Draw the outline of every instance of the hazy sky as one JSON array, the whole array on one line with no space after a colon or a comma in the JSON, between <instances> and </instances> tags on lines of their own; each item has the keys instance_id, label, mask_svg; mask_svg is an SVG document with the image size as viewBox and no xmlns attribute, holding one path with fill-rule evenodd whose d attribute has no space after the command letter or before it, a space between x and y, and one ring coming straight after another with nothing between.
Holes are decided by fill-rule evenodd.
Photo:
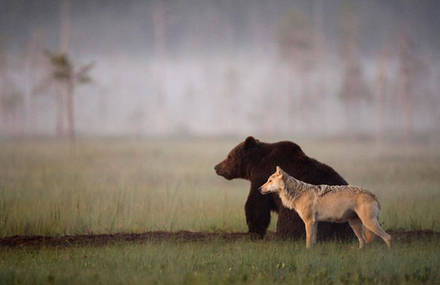
<instances>
[{"instance_id":1,"label":"hazy sky","mask_svg":"<svg viewBox=\"0 0 440 285\"><path fill-rule=\"evenodd\" d=\"M360 43L363 49L373 52L377 41L381 42L394 30L407 25L424 44L439 50L440 2L435 0L409 1L388 1L374 0L352 1L325 1L321 0L313 1L232 1L181 0L183 1L164 1L166 28L166 49L168 53L188 52L188 42L200 41L200 52L216 51L220 53L222 49L253 48L256 40L258 44L269 45L273 40L279 20L290 10L297 10L311 17L318 14L327 41L332 41L338 38L338 29L342 10L349 5L359 18L361 29ZM153 23L152 16L153 8L158 1L71 0L70 14L71 18L71 47L74 52L81 53L80 48L92 53L122 53L133 52L144 53L153 50ZM61 1L53 0L34 1L30 0L1 0L0 19L0 35L9 48L25 43L33 32L38 31L43 33L50 46L57 46L60 8Z\"/></svg>"}]
</instances>

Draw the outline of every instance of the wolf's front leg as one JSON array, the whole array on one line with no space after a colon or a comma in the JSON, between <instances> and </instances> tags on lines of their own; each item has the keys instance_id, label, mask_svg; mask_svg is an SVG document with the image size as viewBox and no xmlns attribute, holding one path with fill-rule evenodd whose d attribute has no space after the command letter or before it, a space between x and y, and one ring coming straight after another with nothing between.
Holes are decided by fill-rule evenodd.
<instances>
[{"instance_id":1,"label":"wolf's front leg","mask_svg":"<svg viewBox=\"0 0 440 285\"><path fill-rule=\"evenodd\" d=\"M310 248L314 243L315 245L316 241L317 223L313 221L303 221L305 222L306 236L306 248Z\"/></svg>"},{"instance_id":2,"label":"wolf's front leg","mask_svg":"<svg viewBox=\"0 0 440 285\"><path fill-rule=\"evenodd\" d=\"M358 239L359 243L359 249L363 248L365 243L363 235L363 228L361 220L358 218L353 219L349 220L349 224Z\"/></svg>"}]
</instances>

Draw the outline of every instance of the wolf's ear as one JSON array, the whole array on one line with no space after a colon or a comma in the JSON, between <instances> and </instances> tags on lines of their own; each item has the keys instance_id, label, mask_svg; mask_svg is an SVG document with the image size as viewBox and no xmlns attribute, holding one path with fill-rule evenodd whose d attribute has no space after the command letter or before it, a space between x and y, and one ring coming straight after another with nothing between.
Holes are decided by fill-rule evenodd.
<instances>
[{"instance_id":1,"label":"wolf's ear","mask_svg":"<svg viewBox=\"0 0 440 285\"><path fill-rule=\"evenodd\" d=\"M257 141L254 137L250 136L248 137L247 137L244 143L244 149L250 149L256 146L257 145Z\"/></svg>"},{"instance_id":2,"label":"wolf's ear","mask_svg":"<svg viewBox=\"0 0 440 285\"><path fill-rule=\"evenodd\" d=\"M282 171L280 167L278 166L276 166L276 174L282 174Z\"/></svg>"}]
</instances>

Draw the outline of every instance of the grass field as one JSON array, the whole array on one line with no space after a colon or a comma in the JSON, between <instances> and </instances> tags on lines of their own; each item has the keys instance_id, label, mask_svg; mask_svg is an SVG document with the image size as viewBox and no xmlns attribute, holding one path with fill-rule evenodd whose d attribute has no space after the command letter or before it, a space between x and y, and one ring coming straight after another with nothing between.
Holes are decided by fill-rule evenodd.
<instances>
[{"instance_id":1,"label":"grass field","mask_svg":"<svg viewBox=\"0 0 440 285\"><path fill-rule=\"evenodd\" d=\"M227 181L215 175L213 168L239 140L119 140L89 139L78 142L73 150L64 142L47 140L35 141L0 141L0 236L25 235L39 235L52 236L125 232L138 233L157 230L170 231L184 230L210 232L243 232L247 230L243 208L249 186L246 181ZM103 246L86 246L29 248L0 248L0 283L64 283L68 281L79 283L146 283L228 283L232 282L275 283L411 283L419 282L436 283L440 277L440 251L438 238L395 241L390 251L385 250L384 244L378 241L363 251L355 250L355 241L346 243L326 242L307 252L304 241L286 241L268 240L253 242L246 239L231 241L220 240L198 241L160 241L136 243L124 242ZM352 184L361 185L377 194L382 206L381 222L387 230L429 230L440 231L440 148L438 144L403 146L396 143L379 147L371 142L315 141L298 141L307 154L331 165ZM274 230L276 214L269 229Z\"/></svg>"}]
</instances>

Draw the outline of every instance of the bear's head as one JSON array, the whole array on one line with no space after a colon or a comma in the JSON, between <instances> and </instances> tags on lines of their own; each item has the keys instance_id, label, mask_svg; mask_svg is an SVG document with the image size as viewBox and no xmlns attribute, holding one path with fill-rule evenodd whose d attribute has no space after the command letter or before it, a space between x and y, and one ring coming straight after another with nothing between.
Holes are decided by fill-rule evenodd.
<instances>
[{"instance_id":1,"label":"bear's head","mask_svg":"<svg viewBox=\"0 0 440 285\"><path fill-rule=\"evenodd\" d=\"M231 150L225 160L216 165L214 168L217 174L229 180L237 178L249 179L249 171L253 164L255 159L259 157L257 154L260 146L260 142L251 136L246 138L246 139Z\"/></svg>"}]
</instances>

